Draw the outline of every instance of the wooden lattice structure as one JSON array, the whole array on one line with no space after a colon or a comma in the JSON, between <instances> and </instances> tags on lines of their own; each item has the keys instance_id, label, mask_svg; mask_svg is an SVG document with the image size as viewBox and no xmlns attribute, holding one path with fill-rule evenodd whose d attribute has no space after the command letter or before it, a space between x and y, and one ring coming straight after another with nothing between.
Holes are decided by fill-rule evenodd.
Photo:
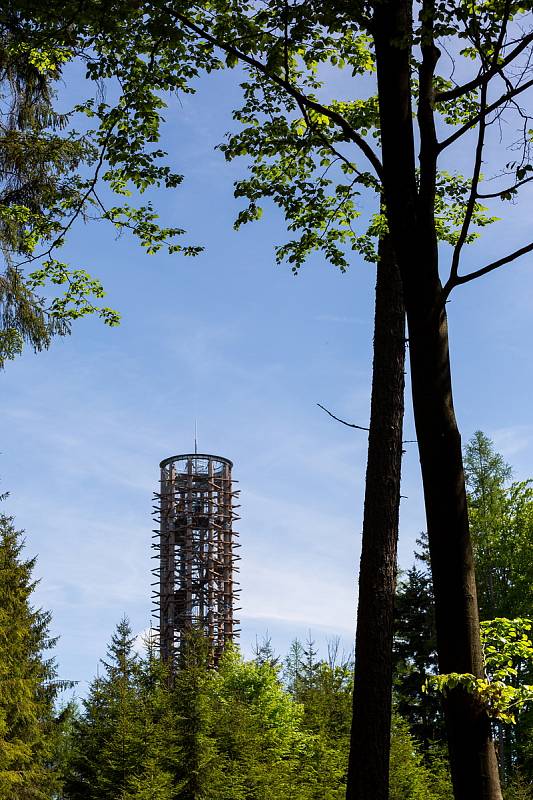
<instances>
[{"instance_id":1,"label":"wooden lattice structure","mask_svg":"<svg viewBox=\"0 0 533 800\"><path fill-rule=\"evenodd\" d=\"M187 631L198 630L203 632L208 642L210 663L216 666L225 646L236 638L238 621L233 617L238 590L235 578L238 545L232 523L237 519L235 499L238 495L232 484L232 461L212 455L189 454L170 457L161 462L160 492L156 494L155 516L160 528L154 531L154 558L158 561L153 573L156 578L153 596L158 623L158 635L162 659L172 664L177 663Z\"/></svg>"}]
</instances>

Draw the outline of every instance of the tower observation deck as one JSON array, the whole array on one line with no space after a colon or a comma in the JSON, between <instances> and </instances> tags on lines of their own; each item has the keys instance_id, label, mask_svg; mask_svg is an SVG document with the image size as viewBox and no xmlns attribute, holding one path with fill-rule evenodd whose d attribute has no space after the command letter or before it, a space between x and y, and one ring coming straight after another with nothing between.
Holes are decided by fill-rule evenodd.
<instances>
[{"instance_id":1,"label":"tower observation deck","mask_svg":"<svg viewBox=\"0 0 533 800\"><path fill-rule=\"evenodd\" d=\"M155 494L155 518L159 525L153 534L156 565L152 571L155 578L153 597L157 617L161 657L172 664L177 662L187 631L202 630L208 642L210 663L216 666L227 644L236 638L238 621L234 618L235 604L238 591L235 575L239 558L235 551L239 546L233 524L237 518L235 500L240 492L233 489L231 460L216 456L201 454L187 454L170 457L161 462L160 491Z\"/></svg>"}]
</instances>

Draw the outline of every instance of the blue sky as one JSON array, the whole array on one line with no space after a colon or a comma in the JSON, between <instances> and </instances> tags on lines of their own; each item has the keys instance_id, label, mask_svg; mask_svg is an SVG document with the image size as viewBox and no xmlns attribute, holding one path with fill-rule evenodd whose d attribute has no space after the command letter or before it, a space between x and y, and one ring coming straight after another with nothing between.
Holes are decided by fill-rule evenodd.
<instances>
[{"instance_id":1,"label":"blue sky","mask_svg":"<svg viewBox=\"0 0 533 800\"><path fill-rule=\"evenodd\" d=\"M294 636L305 638L310 629L320 646L337 634L348 651L353 638L366 450L366 435L333 422L316 405L319 401L343 417L365 426L369 410L374 268L357 260L344 276L315 256L295 279L287 267L274 265L273 244L285 240L282 219L269 209L261 222L235 233L231 226L240 204L232 198L232 181L242 173L244 164L226 165L214 147L232 125L230 111L235 94L233 75L217 75L200 84L200 92L169 111L164 143L187 182L178 190L155 196L164 221L186 227L191 241L206 245L206 252L194 260L160 254L149 258L127 237L116 240L111 229L93 225L77 229L67 247L67 257L101 277L108 292L107 303L122 312L122 326L111 331L95 319L79 322L70 337L56 341L47 353L26 353L2 373L2 486L11 493L3 508L26 530L28 555L39 554L37 601L53 612L53 631L61 636L57 651L62 676L80 681L78 693L83 693L118 619L127 613L136 633L148 627L150 616L150 550L152 493L157 488L159 460L193 448L194 422L198 420L199 450L232 458L241 493L241 644L246 654L268 629L276 649L283 654ZM533 263L530 258L456 292L449 305L456 406L464 442L479 428L491 435L519 478L533 476L532 359ZM400 562L409 567L415 539L424 526L416 445L409 444L404 460L401 517ZM487 230L472 259L473 267L527 241L531 214L527 202L515 209L512 224ZM404 438L414 439L409 397Z\"/></svg>"}]
</instances>

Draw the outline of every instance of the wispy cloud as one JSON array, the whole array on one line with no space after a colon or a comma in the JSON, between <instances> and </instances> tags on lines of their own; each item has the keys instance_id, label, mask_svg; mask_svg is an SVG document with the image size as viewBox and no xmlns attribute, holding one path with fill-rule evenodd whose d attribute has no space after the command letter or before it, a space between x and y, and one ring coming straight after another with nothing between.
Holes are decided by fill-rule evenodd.
<instances>
[{"instance_id":1,"label":"wispy cloud","mask_svg":"<svg viewBox=\"0 0 533 800\"><path fill-rule=\"evenodd\" d=\"M531 451L533 444L533 425L518 425L499 428L492 431L492 436L496 449L502 453L506 459L512 462L517 460L516 457L527 452Z\"/></svg>"}]
</instances>

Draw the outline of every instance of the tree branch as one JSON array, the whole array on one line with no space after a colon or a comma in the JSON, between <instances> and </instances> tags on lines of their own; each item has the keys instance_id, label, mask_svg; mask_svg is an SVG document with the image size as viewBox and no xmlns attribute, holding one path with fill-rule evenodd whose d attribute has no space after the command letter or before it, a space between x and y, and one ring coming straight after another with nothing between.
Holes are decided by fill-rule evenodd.
<instances>
[{"instance_id":1,"label":"tree branch","mask_svg":"<svg viewBox=\"0 0 533 800\"><path fill-rule=\"evenodd\" d=\"M446 139L439 143L439 153L452 144L471 128L475 126L482 118L487 116L493 111L502 105L533 86L533 79L532 79L508 92L486 107L484 111L476 115L470 120L462 126Z\"/></svg>"},{"instance_id":2,"label":"tree branch","mask_svg":"<svg viewBox=\"0 0 533 800\"><path fill-rule=\"evenodd\" d=\"M348 422L336 416L321 404L317 402L317 406L323 410L331 417L335 420L349 427L354 428L360 430L369 431L370 429L365 427L359 426ZM402 440L402 444L411 443L417 443L417 439L413 440Z\"/></svg>"},{"instance_id":3,"label":"tree branch","mask_svg":"<svg viewBox=\"0 0 533 800\"><path fill-rule=\"evenodd\" d=\"M177 11L171 9L169 12L172 17L190 30L225 52L232 55L255 69L283 89L298 102L303 103L308 108L326 116L339 127L349 140L356 144L371 164L379 178L383 178L382 164L374 151L366 141L347 121L341 114L308 97L287 80L269 70L267 66L256 58L243 52L233 45L218 38Z\"/></svg>"},{"instance_id":4,"label":"tree branch","mask_svg":"<svg viewBox=\"0 0 533 800\"><path fill-rule=\"evenodd\" d=\"M485 84L501 70L507 66L522 52L533 42L533 32L524 37L514 50L513 50L498 64L494 63L484 72L465 84L443 92L435 94L435 102L439 102L457 99L462 96L484 84Z\"/></svg>"},{"instance_id":5,"label":"tree branch","mask_svg":"<svg viewBox=\"0 0 533 800\"><path fill-rule=\"evenodd\" d=\"M481 112L477 143L476 147L474 165L470 190L463 221L458 239L453 251L452 262L450 270L450 279L452 282L457 278L459 267L461 251L466 241L475 208L477 191L482 165L486 126L486 117L483 111L486 107L487 93L487 85L483 84L481 88L480 104Z\"/></svg>"},{"instance_id":6,"label":"tree branch","mask_svg":"<svg viewBox=\"0 0 533 800\"><path fill-rule=\"evenodd\" d=\"M361 171L357 169L353 163L342 153L338 150L318 126L314 125L312 120L309 116L305 105L298 99L296 99L304 120L310 132L314 135L329 149L332 154L346 165L350 171L363 180L364 175ZM378 192L380 187L375 187Z\"/></svg>"},{"instance_id":7,"label":"tree branch","mask_svg":"<svg viewBox=\"0 0 533 800\"><path fill-rule=\"evenodd\" d=\"M331 417L335 420L349 427L360 430L369 431L370 429L366 427L359 426L355 424L347 422L344 420L336 416L321 404L317 402L317 406L323 410Z\"/></svg>"},{"instance_id":8,"label":"tree branch","mask_svg":"<svg viewBox=\"0 0 533 800\"><path fill-rule=\"evenodd\" d=\"M502 258L490 263L484 267L462 276L457 275L453 281L450 279L443 289L443 299L445 300L456 286L469 282L489 273L506 264L511 262L528 253L533 251L533 241L527 245Z\"/></svg>"},{"instance_id":9,"label":"tree branch","mask_svg":"<svg viewBox=\"0 0 533 800\"><path fill-rule=\"evenodd\" d=\"M477 193L476 196L477 199L486 199L501 198L502 194L512 193L520 187L526 184L531 182L533 179L533 175L525 179L516 183L512 186L493 193Z\"/></svg>"},{"instance_id":10,"label":"tree branch","mask_svg":"<svg viewBox=\"0 0 533 800\"><path fill-rule=\"evenodd\" d=\"M24 266L46 257L52 257L52 253L60 244L73 225L78 219L83 212L86 203L98 184L100 172L103 167L109 142L115 126L113 123L108 130L104 141L101 147L95 169L86 190L81 196L68 222L62 227L60 232L46 249L36 255L33 254L24 260L17 263L17 268Z\"/></svg>"}]
</instances>

